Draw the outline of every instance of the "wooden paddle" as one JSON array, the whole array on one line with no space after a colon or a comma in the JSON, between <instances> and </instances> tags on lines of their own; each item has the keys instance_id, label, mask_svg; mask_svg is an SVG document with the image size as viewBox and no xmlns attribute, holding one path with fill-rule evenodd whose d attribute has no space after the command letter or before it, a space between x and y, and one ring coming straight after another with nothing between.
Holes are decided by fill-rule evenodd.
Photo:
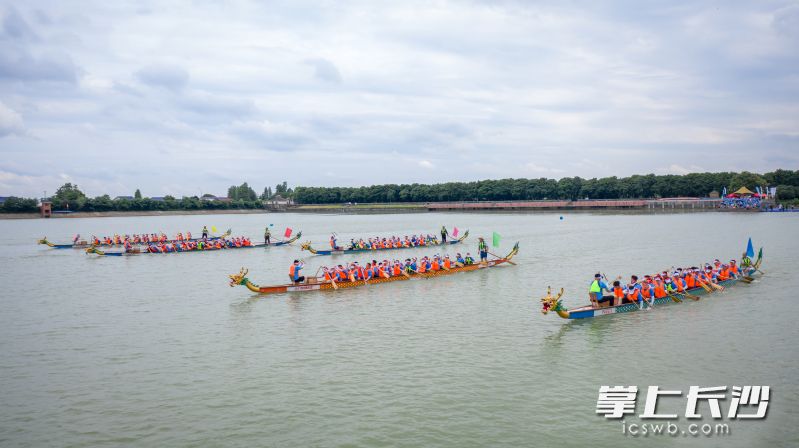
<instances>
[{"instance_id":1,"label":"wooden paddle","mask_svg":"<svg viewBox=\"0 0 799 448\"><path fill-rule=\"evenodd\" d=\"M508 263L515 266L517 264L513 262L490 252L486 252L489 254L495 257L500 260L503 260Z\"/></svg>"},{"instance_id":2,"label":"wooden paddle","mask_svg":"<svg viewBox=\"0 0 799 448\"><path fill-rule=\"evenodd\" d=\"M696 301L700 300L700 297L689 293L686 291L681 291L683 292L678 292L678 294L681 294L688 298Z\"/></svg>"},{"instance_id":3,"label":"wooden paddle","mask_svg":"<svg viewBox=\"0 0 799 448\"><path fill-rule=\"evenodd\" d=\"M337 290L338 288L338 286L332 276L331 274L331 278L330 281L333 287Z\"/></svg>"},{"instance_id":4,"label":"wooden paddle","mask_svg":"<svg viewBox=\"0 0 799 448\"><path fill-rule=\"evenodd\" d=\"M680 298L675 295L670 293L666 295L673 300L673 301L677 303L681 303L682 301Z\"/></svg>"}]
</instances>

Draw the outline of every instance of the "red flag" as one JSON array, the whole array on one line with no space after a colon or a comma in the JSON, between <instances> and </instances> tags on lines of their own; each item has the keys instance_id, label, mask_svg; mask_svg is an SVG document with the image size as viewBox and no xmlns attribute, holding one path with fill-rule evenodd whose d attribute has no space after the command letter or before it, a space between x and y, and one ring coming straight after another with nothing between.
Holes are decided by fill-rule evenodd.
<instances>
[{"instance_id":1,"label":"red flag","mask_svg":"<svg viewBox=\"0 0 799 448\"><path fill-rule=\"evenodd\" d=\"M288 238L290 237L292 233L292 229L287 227L284 234L285 237Z\"/></svg>"},{"instance_id":2,"label":"red flag","mask_svg":"<svg viewBox=\"0 0 799 448\"><path fill-rule=\"evenodd\" d=\"M459 233L459 231L457 227L454 227L452 235L453 237L457 238L457 237Z\"/></svg>"}]
</instances>

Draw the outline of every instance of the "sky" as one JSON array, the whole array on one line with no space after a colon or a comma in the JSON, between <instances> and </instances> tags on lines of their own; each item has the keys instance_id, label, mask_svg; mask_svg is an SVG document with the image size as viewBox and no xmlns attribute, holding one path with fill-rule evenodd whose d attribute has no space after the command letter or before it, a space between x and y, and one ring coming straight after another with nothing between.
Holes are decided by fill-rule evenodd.
<instances>
[{"instance_id":1,"label":"sky","mask_svg":"<svg viewBox=\"0 0 799 448\"><path fill-rule=\"evenodd\" d=\"M428 183L507 178L597 177L720 171L799 169L799 1L547 1L284 1L0 1L0 195L37 197L71 181L89 195L130 195L139 187L145 196L225 194L228 186L247 182L259 192L284 180L291 186L354 186L388 183Z\"/></svg>"}]
</instances>

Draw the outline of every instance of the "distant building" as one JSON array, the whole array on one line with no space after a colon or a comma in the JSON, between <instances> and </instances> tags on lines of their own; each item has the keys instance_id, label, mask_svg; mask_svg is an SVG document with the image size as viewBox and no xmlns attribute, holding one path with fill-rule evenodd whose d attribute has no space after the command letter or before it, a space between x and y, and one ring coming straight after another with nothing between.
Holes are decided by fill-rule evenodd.
<instances>
[{"instance_id":1,"label":"distant building","mask_svg":"<svg viewBox=\"0 0 799 448\"><path fill-rule=\"evenodd\" d=\"M0 204L2 204L10 197L1 196L0 197Z\"/></svg>"},{"instance_id":2,"label":"distant building","mask_svg":"<svg viewBox=\"0 0 799 448\"><path fill-rule=\"evenodd\" d=\"M166 200L165 197L153 197L149 198L151 201L162 202Z\"/></svg>"},{"instance_id":3,"label":"distant building","mask_svg":"<svg viewBox=\"0 0 799 448\"><path fill-rule=\"evenodd\" d=\"M233 200L232 199L228 197L210 196L203 196L201 199L204 201L215 201L226 202L230 202Z\"/></svg>"},{"instance_id":4,"label":"distant building","mask_svg":"<svg viewBox=\"0 0 799 448\"><path fill-rule=\"evenodd\" d=\"M112 200L134 200L134 196L117 196Z\"/></svg>"},{"instance_id":5,"label":"distant building","mask_svg":"<svg viewBox=\"0 0 799 448\"><path fill-rule=\"evenodd\" d=\"M266 201L265 202L270 205L281 206L290 205L294 202L290 199L285 198L280 195L275 195L270 199Z\"/></svg>"}]
</instances>

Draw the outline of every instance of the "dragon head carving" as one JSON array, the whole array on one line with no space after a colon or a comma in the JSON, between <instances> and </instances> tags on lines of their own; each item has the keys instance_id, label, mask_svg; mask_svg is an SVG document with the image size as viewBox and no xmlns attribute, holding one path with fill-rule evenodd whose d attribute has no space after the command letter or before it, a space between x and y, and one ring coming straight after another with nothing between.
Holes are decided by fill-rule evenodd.
<instances>
[{"instance_id":1,"label":"dragon head carving","mask_svg":"<svg viewBox=\"0 0 799 448\"><path fill-rule=\"evenodd\" d=\"M547 295L541 299L542 304L542 308L541 312L546 315L550 311L558 312L559 311L565 311L561 304L561 298L564 293L563 287L557 295L556 297L551 294L551 287L548 287L547 291Z\"/></svg>"},{"instance_id":2,"label":"dragon head carving","mask_svg":"<svg viewBox=\"0 0 799 448\"><path fill-rule=\"evenodd\" d=\"M244 285L247 280L246 276L248 272L248 268L247 270L243 266L238 274L233 274L229 275L230 281L229 286L233 287L237 285Z\"/></svg>"}]
</instances>

